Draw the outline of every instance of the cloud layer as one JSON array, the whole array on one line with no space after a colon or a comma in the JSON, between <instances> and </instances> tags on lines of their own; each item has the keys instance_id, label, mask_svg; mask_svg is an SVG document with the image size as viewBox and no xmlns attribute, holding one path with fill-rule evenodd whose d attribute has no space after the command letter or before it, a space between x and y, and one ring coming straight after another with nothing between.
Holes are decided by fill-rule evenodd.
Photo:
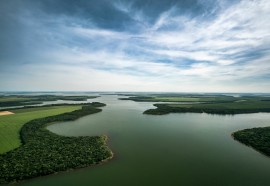
<instances>
[{"instance_id":1,"label":"cloud layer","mask_svg":"<svg viewBox=\"0 0 270 186\"><path fill-rule=\"evenodd\" d=\"M175 92L270 92L270 0L259 0L225 1L198 0L188 1L143 1L139 0L127 1L122 0L116 1L69 1L52 0L38 1L27 0L23 3L19 1L1 1L0 5L2 14L0 18L0 47L1 51L0 58L0 90L71 90L104 91L152 91Z\"/></svg>"}]
</instances>

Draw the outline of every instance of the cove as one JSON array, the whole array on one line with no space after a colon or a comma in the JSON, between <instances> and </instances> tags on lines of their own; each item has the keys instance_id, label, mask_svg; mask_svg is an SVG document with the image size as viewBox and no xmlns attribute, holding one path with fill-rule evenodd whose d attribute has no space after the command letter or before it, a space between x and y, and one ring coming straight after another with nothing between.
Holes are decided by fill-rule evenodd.
<instances>
[{"instance_id":1,"label":"cove","mask_svg":"<svg viewBox=\"0 0 270 186\"><path fill-rule=\"evenodd\" d=\"M242 114L231 116L227 115L223 116L219 115L201 114L188 113L184 114L171 114L159 116L143 115L143 111L153 107L153 103L135 102L127 100L118 100L118 96L109 95L90 100L101 102L107 105L102 112L84 117L76 121L59 123L49 126L49 130L58 134L67 136L106 135L109 137L109 145L114 153L114 158L108 162L100 165L82 169L34 179L20 183L20 185L92 185L96 186L117 185L186 185L243 185L247 186L260 185L268 185L270 182L269 171L270 173L270 159L254 150L237 142L231 137L231 133L235 131L247 128L270 126L270 114L265 113L247 114Z\"/></svg>"}]
</instances>

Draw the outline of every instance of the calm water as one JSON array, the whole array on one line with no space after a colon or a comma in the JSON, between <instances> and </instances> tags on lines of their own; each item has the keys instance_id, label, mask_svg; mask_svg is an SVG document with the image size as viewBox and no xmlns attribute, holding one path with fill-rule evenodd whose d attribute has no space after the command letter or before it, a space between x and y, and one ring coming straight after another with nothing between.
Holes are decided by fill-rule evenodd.
<instances>
[{"instance_id":1,"label":"calm water","mask_svg":"<svg viewBox=\"0 0 270 186\"><path fill-rule=\"evenodd\" d=\"M56 124L48 127L51 131L59 134L72 136L87 135L98 135L105 134L109 136L109 144L115 155L114 159L104 164L74 171L62 173L55 175L38 178L22 183L21 185L37 185L41 186L56 185L89 185L98 186L115 185L119 186L164 185L182 185L186 186L193 185L224 185L263 186L270 185L270 159L251 149L233 140L230 133L240 129L270 125L270 114L247 114L232 116L223 116L203 114L172 114L161 116L142 115L142 111L152 107L152 103L141 103L130 101L122 101L117 100L117 96L104 96L90 101L99 101L107 104L100 113L84 117L74 122L68 122Z\"/></svg>"}]
</instances>

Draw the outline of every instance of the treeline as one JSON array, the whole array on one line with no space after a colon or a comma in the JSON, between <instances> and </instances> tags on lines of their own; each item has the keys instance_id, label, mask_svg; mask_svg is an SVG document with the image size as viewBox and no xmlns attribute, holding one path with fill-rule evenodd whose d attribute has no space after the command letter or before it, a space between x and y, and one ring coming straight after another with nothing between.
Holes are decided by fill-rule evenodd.
<instances>
[{"instance_id":1,"label":"treeline","mask_svg":"<svg viewBox=\"0 0 270 186\"><path fill-rule=\"evenodd\" d=\"M52 104L37 106L31 105L33 106L25 106L18 108L9 108L8 110L10 111L15 110L25 109L32 108L40 108L47 107L45 108L49 107L62 106L75 106L79 105L79 106L83 105L81 106L85 105L89 105L91 103L62 103L58 104ZM95 107L101 107L106 106L106 104L98 102L92 102L91 105ZM4 111L8 109L1 109L0 110L0 111Z\"/></svg>"},{"instance_id":2,"label":"treeline","mask_svg":"<svg viewBox=\"0 0 270 186\"><path fill-rule=\"evenodd\" d=\"M2 99L4 100L0 101L0 107L18 106L29 105L41 104L45 101L54 101L60 100L79 101L86 101L87 99L91 99L99 97L97 96L66 96L48 95L36 95L32 96L26 95L13 95L9 96L0 96L0 100ZM10 100L5 101L6 98L13 98L13 100L9 101ZM15 99L18 98L18 100ZM22 98L24 99L21 99Z\"/></svg>"},{"instance_id":3,"label":"treeline","mask_svg":"<svg viewBox=\"0 0 270 186\"><path fill-rule=\"evenodd\" d=\"M4 101L0 102L0 107L7 107L16 106L31 105L41 104L44 102L40 101L25 101L19 100L17 101Z\"/></svg>"},{"instance_id":4,"label":"treeline","mask_svg":"<svg viewBox=\"0 0 270 186\"><path fill-rule=\"evenodd\" d=\"M200 101L201 103L202 104L208 104L227 103L231 103L239 101L247 100L248 101L270 101L270 98L259 96L247 96L237 97L221 95L217 95L213 94L207 95L179 94L149 94L149 96L130 96L127 98L119 98L119 100L130 100L138 102L198 102L193 100L189 100L186 98L197 98L199 103ZM179 99L177 98L183 98L183 100Z\"/></svg>"},{"instance_id":5,"label":"treeline","mask_svg":"<svg viewBox=\"0 0 270 186\"><path fill-rule=\"evenodd\" d=\"M264 127L262 128L258 128L246 129L239 131L233 133L232 135L234 139L248 146L250 146L262 153L268 156L270 156L270 127Z\"/></svg>"},{"instance_id":6,"label":"treeline","mask_svg":"<svg viewBox=\"0 0 270 186\"><path fill-rule=\"evenodd\" d=\"M119 100L130 100L138 102L201 102L206 104L217 103L229 103L238 100L238 98L236 98L229 96L195 96L189 95L191 96L184 95L179 97L178 95L170 96L169 97L165 95L163 96L155 96L157 97L151 96L133 96L126 98L119 98ZM191 100L187 100L190 98L190 99L195 98L199 100L197 101ZM187 99L185 100L181 100L181 98L183 99ZM177 99L180 98L179 100Z\"/></svg>"},{"instance_id":7,"label":"treeline","mask_svg":"<svg viewBox=\"0 0 270 186\"><path fill-rule=\"evenodd\" d=\"M270 112L270 108L247 108L243 109L239 108L208 108L188 107L172 107L165 104L155 104L153 105L157 107L156 109L149 109L143 112L143 114L158 115L162 115L172 113L205 113L212 114L231 115L238 114L251 113L266 112Z\"/></svg>"},{"instance_id":8,"label":"treeline","mask_svg":"<svg viewBox=\"0 0 270 186\"><path fill-rule=\"evenodd\" d=\"M20 134L23 145L16 149L1 155L0 156L0 183L4 183L17 182L15 181L46 175L65 170L88 166L94 164L100 163L102 161L112 157L112 153L106 144L106 136L96 136L90 137L86 136L82 137L70 137L60 136L48 131L45 127L50 124L55 122L72 121L84 116L102 111L102 110L96 107L105 105L100 103L93 103L93 104L82 106L82 110L76 110L72 112L61 114L56 116L52 116L40 119L33 120L25 124L21 129Z\"/></svg>"},{"instance_id":9,"label":"treeline","mask_svg":"<svg viewBox=\"0 0 270 186\"><path fill-rule=\"evenodd\" d=\"M123 98L117 98L120 100L130 100L138 102L158 102L152 98L154 97L144 96L131 96L133 97Z\"/></svg>"},{"instance_id":10,"label":"treeline","mask_svg":"<svg viewBox=\"0 0 270 186\"><path fill-rule=\"evenodd\" d=\"M34 96L22 96L25 98L37 99L39 101L51 101L62 100L79 101L86 101L88 99L96 98L99 96L67 96L51 95L38 95Z\"/></svg>"}]
</instances>

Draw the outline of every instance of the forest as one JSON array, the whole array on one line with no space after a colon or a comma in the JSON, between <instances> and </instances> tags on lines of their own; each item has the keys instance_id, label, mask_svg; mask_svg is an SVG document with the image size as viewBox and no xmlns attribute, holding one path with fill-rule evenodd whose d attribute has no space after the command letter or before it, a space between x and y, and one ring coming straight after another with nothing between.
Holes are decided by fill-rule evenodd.
<instances>
[{"instance_id":1,"label":"forest","mask_svg":"<svg viewBox=\"0 0 270 186\"><path fill-rule=\"evenodd\" d=\"M233 133L232 135L234 139L248 146L252 147L262 153L268 156L270 156L270 127L263 127L259 128L254 128L241 130Z\"/></svg>"},{"instance_id":2,"label":"forest","mask_svg":"<svg viewBox=\"0 0 270 186\"><path fill-rule=\"evenodd\" d=\"M143 112L143 114L158 115L162 115L172 113L205 113L212 114L231 115L238 114L251 113L266 112L270 112L270 103L268 107L258 106L260 107L249 107L245 105L240 105L240 107L238 103L231 104L232 106L225 107L229 104L222 103L224 104L221 103L217 104L198 104L194 105L188 104L190 105L178 104L154 104L157 108L153 109L149 109Z\"/></svg>"}]
</instances>

